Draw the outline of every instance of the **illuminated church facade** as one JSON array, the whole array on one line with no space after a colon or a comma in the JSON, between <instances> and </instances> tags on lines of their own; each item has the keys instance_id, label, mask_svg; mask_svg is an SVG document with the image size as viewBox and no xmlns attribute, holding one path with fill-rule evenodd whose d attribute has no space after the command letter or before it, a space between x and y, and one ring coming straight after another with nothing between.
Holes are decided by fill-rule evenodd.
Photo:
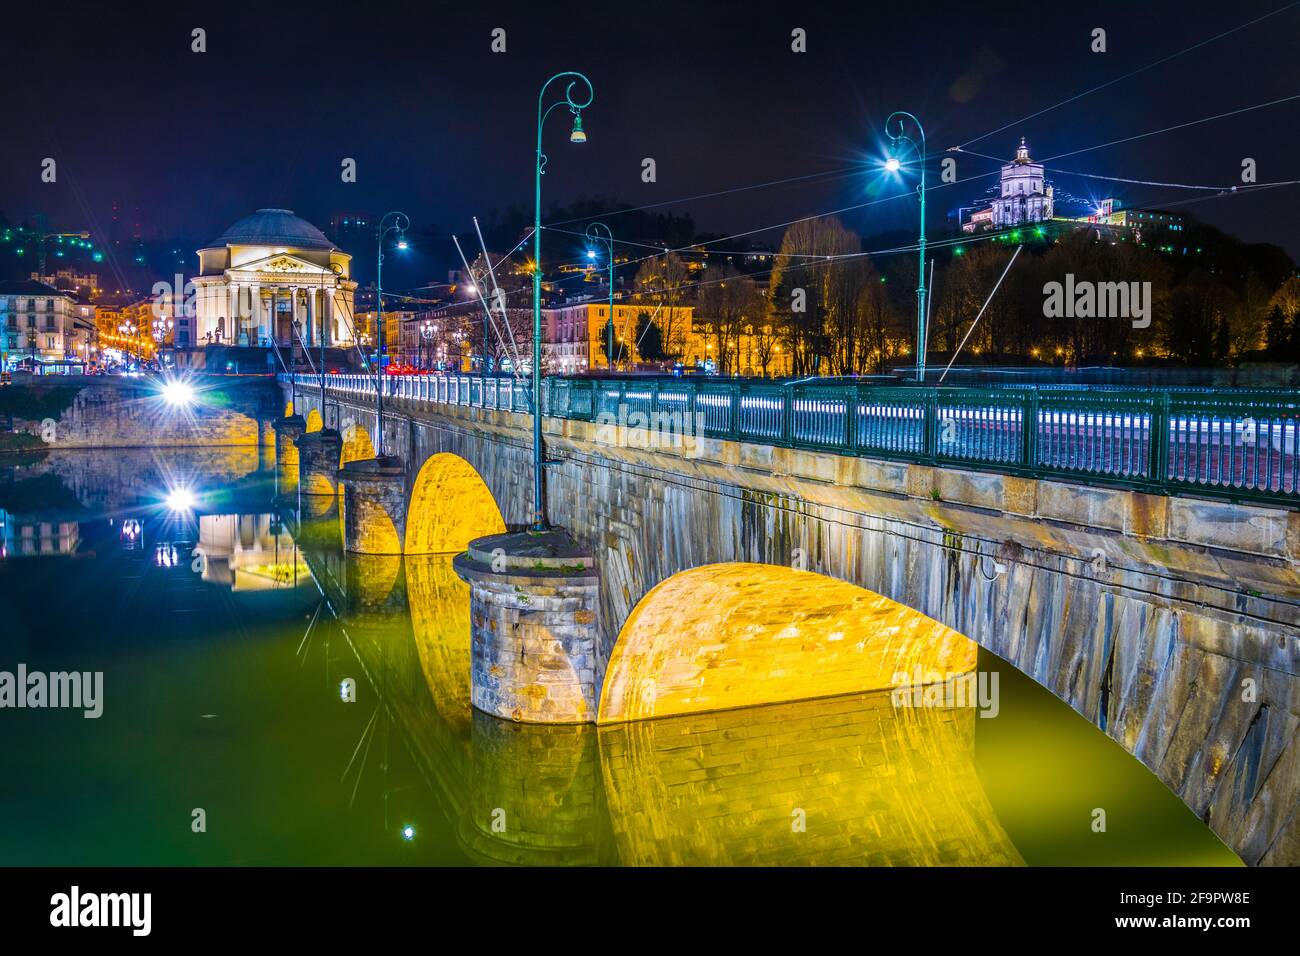
<instances>
[{"instance_id":1,"label":"illuminated church facade","mask_svg":"<svg viewBox=\"0 0 1300 956\"><path fill-rule=\"evenodd\" d=\"M988 207L976 212L961 226L965 232L973 232L983 229L998 229L1014 227L1028 223L1041 223L1054 217L1054 188L1046 183L1044 164L1033 162L1023 136L1014 159L1002 167L999 194Z\"/></svg>"},{"instance_id":2,"label":"illuminated church facade","mask_svg":"<svg viewBox=\"0 0 1300 956\"><path fill-rule=\"evenodd\" d=\"M236 222L211 244L198 250L199 270L193 281L196 346L225 345L288 349L297 341L312 347L350 346L355 339L353 306L356 283L350 279L350 255L339 249L315 226L286 209L265 208Z\"/></svg>"}]
</instances>

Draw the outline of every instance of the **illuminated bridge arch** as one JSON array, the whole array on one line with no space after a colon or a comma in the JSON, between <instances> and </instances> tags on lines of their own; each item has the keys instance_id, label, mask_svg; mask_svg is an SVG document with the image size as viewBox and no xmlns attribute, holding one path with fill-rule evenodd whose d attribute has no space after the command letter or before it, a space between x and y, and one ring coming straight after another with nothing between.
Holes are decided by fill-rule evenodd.
<instances>
[{"instance_id":1,"label":"illuminated bridge arch","mask_svg":"<svg viewBox=\"0 0 1300 956\"><path fill-rule=\"evenodd\" d=\"M606 673L598 714L601 724L862 692L897 686L899 673L929 682L974 669L978 645L966 637L904 605L847 582L783 566L729 562L679 572L652 589L633 610L616 641Z\"/></svg>"},{"instance_id":2,"label":"illuminated bridge arch","mask_svg":"<svg viewBox=\"0 0 1300 956\"><path fill-rule=\"evenodd\" d=\"M506 528L502 515L491 492L478 473L468 461L454 454L440 453L430 457L420 469L412 488L405 529L405 554L458 553L465 550L470 540L487 535L502 533Z\"/></svg>"},{"instance_id":3,"label":"illuminated bridge arch","mask_svg":"<svg viewBox=\"0 0 1300 956\"><path fill-rule=\"evenodd\" d=\"M317 409L314 408L309 410L305 422L306 426L304 430L308 433L317 432L323 430L323 420L321 414Z\"/></svg>"},{"instance_id":4,"label":"illuminated bridge arch","mask_svg":"<svg viewBox=\"0 0 1300 956\"><path fill-rule=\"evenodd\" d=\"M352 461L370 459L374 458L376 454L369 431L362 425L351 423L345 425L342 435L343 442L340 457L340 467Z\"/></svg>"}]
</instances>

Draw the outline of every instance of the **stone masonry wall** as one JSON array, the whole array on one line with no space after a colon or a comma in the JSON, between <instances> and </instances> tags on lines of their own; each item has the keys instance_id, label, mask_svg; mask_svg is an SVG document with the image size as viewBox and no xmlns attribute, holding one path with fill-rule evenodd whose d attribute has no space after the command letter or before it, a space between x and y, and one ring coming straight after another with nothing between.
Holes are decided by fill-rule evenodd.
<instances>
[{"instance_id":1,"label":"stone masonry wall","mask_svg":"<svg viewBox=\"0 0 1300 956\"><path fill-rule=\"evenodd\" d=\"M271 378L208 378L192 380L199 399L189 408L174 408L161 397L158 380L111 377L70 377L53 382L9 386L15 389L31 389L36 393L51 389L77 389L73 403L48 425L43 418L15 418L14 429L42 437L53 448L203 447L270 444L269 424L283 413L284 401Z\"/></svg>"}]
</instances>

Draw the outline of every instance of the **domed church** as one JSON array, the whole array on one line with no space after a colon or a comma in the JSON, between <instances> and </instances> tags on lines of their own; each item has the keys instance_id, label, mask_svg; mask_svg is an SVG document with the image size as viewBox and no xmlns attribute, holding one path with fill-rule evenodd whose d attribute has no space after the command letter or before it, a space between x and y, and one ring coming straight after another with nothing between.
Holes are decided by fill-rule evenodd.
<instances>
[{"instance_id":1,"label":"domed church","mask_svg":"<svg viewBox=\"0 0 1300 956\"><path fill-rule=\"evenodd\" d=\"M353 302L356 283L350 280L350 255L337 248L317 227L286 209L264 208L236 222L207 246L198 250L199 270L194 279L196 345L218 345L290 349L296 341L307 346L336 348L351 345L355 339Z\"/></svg>"}]
</instances>

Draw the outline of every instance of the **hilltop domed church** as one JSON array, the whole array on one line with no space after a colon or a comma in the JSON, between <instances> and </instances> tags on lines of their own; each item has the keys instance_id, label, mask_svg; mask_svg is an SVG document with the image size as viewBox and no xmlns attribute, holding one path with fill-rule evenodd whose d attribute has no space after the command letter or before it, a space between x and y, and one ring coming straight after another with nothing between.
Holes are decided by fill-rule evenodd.
<instances>
[{"instance_id":1,"label":"hilltop domed church","mask_svg":"<svg viewBox=\"0 0 1300 956\"><path fill-rule=\"evenodd\" d=\"M1054 214L1054 188L1045 184L1044 164L1033 162L1023 136L1014 159L1002 167L1000 196L992 203L992 225L997 228L1050 220Z\"/></svg>"},{"instance_id":2,"label":"hilltop domed church","mask_svg":"<svg viewBox=\"0 0 1300 956\"><path fill-rule=\"evenodd\" d=\"M241 346L283 350L304 342L313 350L323 343L328 348L350 347L355 339L353 302L356 285L350 278L350 255L337 248L317 227L286 209L264 208L236 222L209 245L198 250L199 270L194 280L195 344L199 346Z\"/></svg>"},{"instance_id":3,"label":"hilltop domed church","mask_svg":"<svg viewBox=\"0 0 1300 956\"><path fill-rule=\"evenodd\" d=\"M1055 217L1055 199L1054 188L1046 182L1044 165L1031 159L1026 140L1022 137L1013 160L1002 166L998 195L988 206L975 210L968 220L961 223L962 231L969 233L991 229L1005 229L1025 224L1047 222Z\"/></svg>"}]
</instances>

